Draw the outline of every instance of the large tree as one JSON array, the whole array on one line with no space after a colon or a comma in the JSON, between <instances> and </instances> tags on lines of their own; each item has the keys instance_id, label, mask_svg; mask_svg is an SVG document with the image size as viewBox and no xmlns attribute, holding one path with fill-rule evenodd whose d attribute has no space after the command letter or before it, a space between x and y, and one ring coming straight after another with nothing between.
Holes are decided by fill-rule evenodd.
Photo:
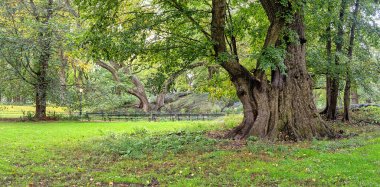
<instances>
[{"instance_id":1,"label":"large tree","mask_svg":"<svg viewBox=\"0 0 380 187\"><path fill-rule=\"evenodd\" d=\"M19 2L11 1L4 2L3 13L9 17L2 21L5 25L5 29L7 33L6 37L2 38L2 43L4 47L2 49L2 58L10 65L20 78L34 87L35 91L35 106L36 104L35 118L40 119L46 118L46 110L47 96L49 80L48 75L49 63L52 57L52 53L53 31L51 21L53 17L54 9L54 4L53 0L42 1L37 4L32 0L28 1L29 2L23 1Z\"/></svg>"},{"instance_id":2,"label":"large tree","mask_svg":"<svg viewBox=\"0 0 380 187\"><path fill-rule=\"evenodd\" d=\"M228 53L225 38L225 29L227 4L225 0L212 0L212 20L211 27L212 37L216 59L229 74L232 81L236 88L237 94L244 107L244 118L242 123L230 132L228 136L232 138L245 138L253 135L261 138L287 140L299 140L310 139L313 137L319 137L334 136L333 131L320 119L313 101L311 79L306 69L305 56L306 41L303 19L303 2L271 0L260 0L270 22L261 56L255 69L251 71L242 66L233 54ZM269 72L264 68L271 62L271 68ZM284 58L277 58L282 51Z\"/></svg>"},{"instance_id":3,"label":"large tree","mask_svg":"<svg viewBox=\"0 0 380 187\"><path fill-rule=\"evenodd\" d=\"M28 0L17 1L15 0L0 1L0 11L1 15L0 19L1 31L5 34L0 37L0 59L7 63L12 75L24 84L29 84L34 90L34 102L36 107L35 114L35 118L39 120L46 119L46 109L48 101L59 100L54 98L54 93L60 92L61 82L63 87L67 83L57 80L60 78L56 72L59 66L64 64L63 59L66 41L66 35L69 31L72 20L68 13L69 11L68 0L64 1L44 0L42 1ZM66 76L63 71L61 75L62 80Z\"/></svg>"}]
</instances>

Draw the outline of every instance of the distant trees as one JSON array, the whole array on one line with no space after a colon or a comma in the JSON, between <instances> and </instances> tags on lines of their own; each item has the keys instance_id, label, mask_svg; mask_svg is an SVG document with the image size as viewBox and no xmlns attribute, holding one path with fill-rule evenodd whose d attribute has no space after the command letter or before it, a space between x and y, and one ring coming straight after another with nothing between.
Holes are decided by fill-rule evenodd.
<instances>
[{"instance_id":1,"label":"distant trees","mask_svg":"<svg viewBox=\"0 0 380 187\"><path fill-rule=\"evenodd\" d=\"M371 72L373 68L367 64L362 62L368 61L374 64L373 55L368 53L373 47L378 48L378 44L372 40L374 29L378 28L376 24L372 27L368 25L377 13L374 7L379 7L378 3L371 1L329 0L331 1L323 1L313 4L311 9L315 10L319 9L321 23L313 21L314 17L309 19L310 24L315 36L319 32L320 37L320 41L316 41L312 44L317 48L324 48L325 50L312 49L310 53L323 53L326 55L316 55L320 57L323 56L325 66L322 66L316 63L311 66L317 74L324 74L326 82L325 88L326 90L326 108L320 113L326 115L327 120L335 120L337 117L339 95L342 95L343 107L344 111L342 121L349 121L349 109L351 101L358 104L358 95L357 90L362 81L356 81L366 79L372 76L363 76L356 68L366 69ZM321 60L314 57L314 59L309 58L311 62ZM367 57L359 54L365 51L368 54ZM326 25L326 29L322 29L321 22ZM361 10L361 6L366 7ZM334 7L339 7L339 9L334 9ZM322 71L321 67L326 67Z\"/></svg>"},{"instance_id":2,"label":"distant trees","mask_svg":"<svg viewBox=\"0 0 380 187\"><path fill-rule=\"evenodd\" d=\"M34 90L34 103L36 107L35 118L43 121L46 117L46 106L49 100L60 100L58 99L53 99L53 93L59 92L62 98L65 91L59 88L67 86L65 81L68 76L66 70L68 65L65 55L66 34L69 32L71 22L69 1L56 1L52 0L36 1L32 0L26 1L21 1L7 0L1 2L1 12L0 23L2 26L0 30L1 35L0 40L0 61L7 63L4 67L12 78L22 82L21 85L29 84Z\"/></svg>"},{"instance_id":3,"label":"distant trees","mask_svg":"<svg viewBox=\"0 0 380 187\"><path fill-rule=\"evenodd\" d=\"M175 34L170 30L165 29L166 26L174 28L175 25L166 23L165 17L155 16L159 14L155 8L142 8L138 6L140 2L126 2L120 1L117 6L111 2L103 2L99 1L96 3L88 1L79 3L80 7L85 11L83 17L94 22L95 24L86 28L84 37L81 39L83 48L86 52L89 59L112 74L113 79L117 85L117 89L119 93L124 91L134 96L139 100L141 109L146 112L153 110L160 110L164 103L165 96L168 92L175 79L186 70L205 65L205 63L198 63L190 64L181 62L182 56L186 53L178 53L186 46L183 46L183 40L193 40L189 37ZM147 70L154 72L156 68L158 72L165 65L167 75L162 82L154 82L159 88L154 107L149 101L145 85L138 75L139 72ZM170 64L176 62L180 63L174 68L164 64ZM105 9L98 9L97 12L92 12L94 6L99 6ZM196 48L192 48L192 51L188 51L189 55L194 55Z\"/></svg>"},{"instance_id":4,"label":"distant trees","mask_svg":"<svg viewBox=\"0 0 380 187\"><path fill-rule=\"evenodd\" d=\"M49 82L48 73L49 63L52 57L53 27L52 29L51 20L53 19L54 9L53 0L49 0L39 4L35 4L33 0L28 2L4 1L2 11L8 18L8 19L2 21L5 27L4 31L6 35L1 40L3 46L1 51L2 53L2 59L8 63L20 78L34 87L35 91L35 98L36 110L35 117L38 119L44 119L46 116L46 109L47 91Z\"/></svg>"}]
</instances>

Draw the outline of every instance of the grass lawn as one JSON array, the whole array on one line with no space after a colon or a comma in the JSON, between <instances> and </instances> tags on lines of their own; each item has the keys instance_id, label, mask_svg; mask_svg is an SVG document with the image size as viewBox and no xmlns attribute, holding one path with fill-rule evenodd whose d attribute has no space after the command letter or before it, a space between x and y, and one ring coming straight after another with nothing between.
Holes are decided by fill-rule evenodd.
<instances>
[{"instance_id":1,"label":"grass lawn","mask_svg":"<svg viewBox=\"0 0 380 187\"><path fill-rule=\"evenodd\" d=\"M194 122L121 122L99 123L74 122L18 123L0 122L0 186L25 186L32 183L36 185L63 186L107 186L111 183L118 185L127 184L146 185L155 181L164 186L266 186L271 185L292 186L296 185L311 186L329 186L333 185L364 186L380 186L380 127L376 125L357 126L335 125L348 131L360 134L352 138L333 141L317 141L294 143L272 143L257 141L253 138L246 141L233 141L210 138L210 131L230 128L239 119L235 119Z\"/></svg>"},{"instance_id":2,"label":"grass lawn","mask_svg":"<svg viewBox=\"0 0 380 187\"><path fill-rule=\"evenodd\" d=\"M34 114L35 110L35 106L29 106L31 105L26 106L8 105L0 105L0 118L19 118L28 115L28 113ZM54 113L58 114L62 114L67 113L67 108L63 107L56 107L48 106L47 108L47 112L50 116L51 115Z\"/></svg>"}]
</instances>

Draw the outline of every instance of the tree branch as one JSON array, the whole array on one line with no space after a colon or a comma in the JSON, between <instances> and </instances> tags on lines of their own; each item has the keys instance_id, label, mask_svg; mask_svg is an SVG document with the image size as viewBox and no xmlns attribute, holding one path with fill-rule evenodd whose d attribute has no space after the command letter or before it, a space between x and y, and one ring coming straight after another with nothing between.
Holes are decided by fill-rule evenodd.
<instances>
[{"instance_id":1,"label":"tree branch","mask_svg":"<svg viewBox=\"0 0 380 187\"><path fill-rule=\"evenodd\" d=\"M189 19L203 34L206 38L210 40L211 38L211 34L206 31L190 14L188 14L188 11L183 7L175 0L167 0L171 2L173 7L175 8Z\"/></svg>"}]
</instances>

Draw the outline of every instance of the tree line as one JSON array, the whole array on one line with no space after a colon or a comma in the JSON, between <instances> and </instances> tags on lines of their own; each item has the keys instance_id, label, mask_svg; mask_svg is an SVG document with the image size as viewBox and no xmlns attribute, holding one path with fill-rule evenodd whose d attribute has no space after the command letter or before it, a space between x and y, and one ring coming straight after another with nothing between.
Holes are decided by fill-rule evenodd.
<instances>
[{"instance_id":1,"label":"tree line","mask_svg":"<svg viewBox=\"0 0 380 187\"><path fill-rule=\"evenodd\" d=\"M32 100L36 107L35 118L42 120L46 118L46 104L55 104L76 108L79 92L83 89L88 107L104 107L100 101L113 101L110 105L137 101L137 107L144 111L159 111L165 105L165 94L178 91L209 92L212 97L233 99L242 103L244 120L227 135L231 138L246 138L253 135L261 138L287 140L301 140L316 137L334 137L334 132L321 118L316 106L316 95L321 94L325 103L325 109L320 113L330 120L337 120L338 100L343 101L343 121L350 121L350 103L358 103L359 98L377 100L380 57L379 50L380 21L379 2L374 0L326 0L308 1L274 0L247 1L241 0L184 1L172 0L133 1L89 0L82 1L62 0L5 0L0 3L0 54L1 82L0 99L19 98L23 100Z\"/></svg>"}]
</instances>

